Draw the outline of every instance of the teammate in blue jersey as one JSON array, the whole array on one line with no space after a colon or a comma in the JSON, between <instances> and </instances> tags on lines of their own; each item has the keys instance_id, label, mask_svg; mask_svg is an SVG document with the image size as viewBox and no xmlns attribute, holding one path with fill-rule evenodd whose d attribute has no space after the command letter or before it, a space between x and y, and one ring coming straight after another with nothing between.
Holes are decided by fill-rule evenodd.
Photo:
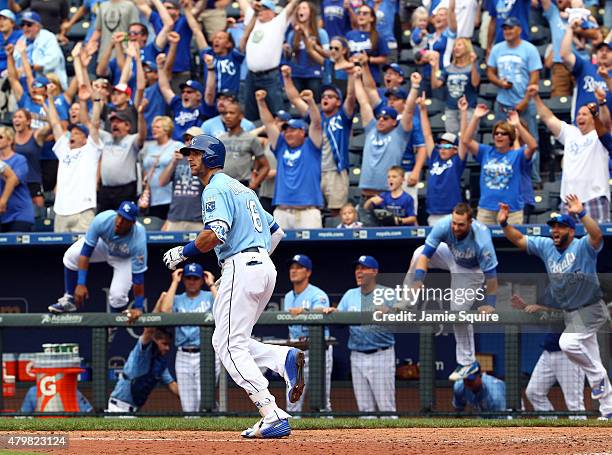
<instances>
[{"instance_id":1,"label":"teammate in blue jersey","mask_svg":"<svg viewBox=\"0 0 612 455\"><path fill-rule=\"evenodd\" d=\"M129 301L128 294L132 286L135 301L132 308L124 311L131 323L142 314L144 303L144 274L147 269L147 258L146 235L144 227L136 221L139 209L132 201L123 201L117 210L109 210L98 214L93 220L85 236L74 243L63 256L65 293L56 303L47 308L53 313L74 312L88 297L89 293L86 283L90 263L107 262L113 269L113 276L108 295L108 301L111 311L118 312L125 309Z\"/></svg>"},{"instance_id":2,"label":"teammate in blue jersey","mask_svg":"<svg viewBox=\"0 0 612 455\"><path fill-rule=\"evenodd\" d=\"M603 299L597 272L597 256L603 247L603 234L597 222L587 214L581 201L576 195L569 194L566 199L568 214L560 215L550 219L547 224L551 227L551 237L526 236L507 223L509 209L506 204L500 204L498 221L508 239L521 250L538 257L543 261L548 274L551 299L550 305L563 310L566 327L559 340L559 346L569 359L581 367L585 372L590 385L592 399L599 400L601 417L607 419L612 418L612 387L606 370L601 360L597 338L597 331L611 319ZM575 215L582 222L587 235L579 239L575 237Z\"/></svg>"},{"instance_id":3,"label":"teammate in blue jersey","mask_svg":"<svg viewBox=\"0 0 612 455\"><path fill-rule=\"evenodd\" d=\"M322 289L310 283L313 267L311 259L307 255L297 254L290 259L289 276L293 289L284 295L283 310L295 315L313 312L324 313L328 312L330 307L329 297ZM331 388L331 377L333 362L333 348L330 344L325 350L325 402L324 411L332 412L330 396ZM309 340L309 326L297 325L288 325L290 340ZM304 395L295 403L288 403L287 408L288 412L298 412L302 411ZM304 352L306 364L303 375L308 379L308 352ZM325 327L325 337L329 338L329 329Z\"/></svg>"},{"instance_id":4,"label":"teammate in blue jersey","mask_svg":"<svg viewBox=\"0 0 612 455\"><path fill-rule=\"evenodd\" d=\"M359 325L349 327L349 335L348 347L351 352L351 373L354 392L359 411L363 413L372 412L396 412L395 389L395 371L396 359L394 346L395 342L394 334L386 327L378 325ZM358 287L347 290L336 308L329 310L343 312L358 312L387 311L395 306L395 300L388 300L380 297L390 288L377 284L376 279L379 269L378 261L373 257L364 255L359 257L355 263L355 279Z\"/></svg>"},{"instance_id":5,"label":"teammate in blue jersey","mask_svg":"<svg viewBox=\"0 0 612 455\"><path fill-rule=\"evenodd\" d=\"M477 361L477 370L469 375L461 381L455 381L453 388L452 406L459 411L463 411L466 405L470 405L474 411L506 411L505 383L501 380L485 373L480 373L480 366Z\"/></svg>"},{"instance_id":6,"label":"teammate in blue jersey","mask_svg":"<svg viewBox=\"0 0 612 455\"><path fill-rule=\"evenodd\" d=\"M168 370L167 355L172 347L172 333L163 327L147 327L130 353L117 383L108 401L107 413L122 412L135 412L145 404L150 394L160 382L166 385L173 394L179 395L177 383ZM161 306L161 299L156 305L153 312L157 312Z\"/></svg>"},{"instance_id":7,"label":"teammate in blue jersey","mask_svg":"<svg viewBox=\"0 0 612 455\"><path fill-rule=\"evenodd\" d=\"M198 263L190 263L182 269L178 269L173 272L171 285L166 292L162 293L161 312L170 313L204 313L211 314L214 299L217 294L214 277L211 272L205 271ZM177 349L175 365L175 369L182 409L185 412L200 412L200 349L200 326L177 326L175 330L175 345ZM185 293L177 294L177 289L181 281L185 289ZM204 284L209 287L210 291L201 290Z\"/></svg>"},{"instance_id":8,"label":"teammate in blue jersey","mask_svg":"<svg viewBox=\"0 0 612 455\"><path fill-rule=\"evenodd\" d=\"M476 303L480 304L479 311L485 313L495 312L497 285L496 268L498 264L489 229L484 225L472 219L472 210L466 203L458 203L452 213L438 221L427 237L424 245L416 249L412 257L411 263L404 284L417 290L422 289L423 281L429 268L441 269L450 271L452 295L458 296L450 301L451 311L467 311ZM475 352L473 324L454 324L453 328L456 342L456 360L458 365L448 378L452 381L463 379L477 370ZM486 298L482 288L486 281ZM457 297L461 294L463 298Z\"/></svg>"},{"instance_id":9,"label":"teammate in blue jersey","mask_svg":"<svg viewBox=\"0 0 612 455\"><path fill-rule=\"evenodd\" d=\"M173 248L165 253L164 262L168 268L173 269L188 258L196 256L214 249L222 269L222 277L218 293L213 306L215 329L212 340L214 349L234 381L247 392L262 417L255 425L241 433L246 438L277 438L289 435L291 431L288 420L290 416L276 405L275 398L268 390L268 382L259 367L271 368L288 382L288 401L297 402L304 389L304 353L294 348L264 344L251 338L253 328L271 297L276 281L276 269L269 256L280 240L283 234L271 217L262 207L254 192L222 172L226 151L222 142L212 136L201 135L192 139L191 144L180 150L187 157L193 174L199 177L205 187L202 196L202 210L204 229L195 240L186 245Z\"/></svg>"}]
</instances>

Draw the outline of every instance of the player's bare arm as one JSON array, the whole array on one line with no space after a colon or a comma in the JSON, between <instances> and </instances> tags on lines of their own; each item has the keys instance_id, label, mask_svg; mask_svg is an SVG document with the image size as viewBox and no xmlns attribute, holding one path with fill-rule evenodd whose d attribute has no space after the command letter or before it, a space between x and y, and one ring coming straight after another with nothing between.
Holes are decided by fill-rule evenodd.
<instances>
[{"instance_id":1,"label":"player's bare arm","mask_svg":"<svg viewBox=\"0 0 612 455\"><path fill-rule=\"evenodd\" d=\"M527 240L525 236L519 231L515 228L507 223L509 212L509 206L503 203L499 203L500 209L498 212L497 220L502 228L507 239L511 242L518 248L522 251L527 251Z\"/></svg>"}]
</instances>

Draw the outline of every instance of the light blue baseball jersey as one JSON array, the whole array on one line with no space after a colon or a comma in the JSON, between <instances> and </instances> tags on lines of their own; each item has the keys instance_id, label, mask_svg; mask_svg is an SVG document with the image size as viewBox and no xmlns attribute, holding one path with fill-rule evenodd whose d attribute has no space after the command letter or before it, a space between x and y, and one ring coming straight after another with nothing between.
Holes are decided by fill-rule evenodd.
<instances>
[{"instance_id":1,"label":"light blue baseball jersey","mask_svg":"<svg viewBox=\"0 0 612 455\"><path fill-rule=\"evenodd\" d=\"M147 242L145 228L138 222L133 225L133 227L127 235L121 236L115 233L115 220L118 212L112 210L108 210L97 215L93 220L89 227L85 236L85 243L91 247L95 247L99 239L102 239L107 246L110 255L122 258L131 258L133 274L142 273L147 270Z\"/></svg>"},{"instance_id":2,"label":"light blue baseball jersey","mask_svg":"<svg viewBox=\"0 0 612 455\"><path fill-rule=\"evenodd\" d=\"M154 342L150 341L146 346L142 344L140 337L135 346L130 353L123 369L123 372L110 396L129 404L134 404L134 399L132 395L132 386L131 381L151 373L150 368L153 354L157 350L153 348ZM169 384L175 381L166 367L161 373L160 380L163 384Z\"/></svg>"},{"instance_id":3,"label":"light blue baseball jersey","mask_svg":"<svg viewBox=\"0 0 612 455\"><path fill-rule=\"evenodd\" d=\"M211 312L214 300L211 291L201 291L196 297L191 298L185 293L180 294L175 296L173 303L173 312L180 313L202 313ZM200 346L200 328L197 326L177 326L175 330L175 343L176 347L187 346Z\"/></svg>"},{"instance_id":4,"label":"light blue baseball jersey","mask_svg":"<svg viewBox=\"0 0 612 455\"><path fill-rule=\"evenodd\" d=\"M465 386L462 380L454 382L452 404L454 408L461 411L465 408L466 404L471 405L475 411L506 411L505 385L504 381L484 373L482 375L482 388L476 393Z\"/></svg>"},{"instance_id":5,"label":"light blue baseball jersey","mask_svg":"<svg viewBox=\"0 0 612 455\"><path fill-rule=\"evenodd\" d=\"M291 308L303 308L307 310L312 311L318 308L326 308L330 306L329 297L325 292L316 286L309 284L301 293L297 294L292 290L285 295L283 306L283 310L287 311ZM298 325L289 325L289 335L291 339L298 339L301 337L309 337L309 330L308 326ZM326 326L325 331L325 336L329 338L329 330Z\"/></svg>"},{"instance_id":6,"label":"light blue baseball jersey","mask_svg":"<svg viewBox=\"0 0 612 455\"><path fill-rule=\"evenodd\" d=\"M532 255L536 255L544 262L550 281L550 297L562 310L574 310L587 305L596 303L603 298L597 274L597 256L603 247L603 240L597 249L593 248L589 242L589 237L585 236L579 239L574 238L568 247L562 251L556 248L552 239L548 237L527 236L527 252Z\"/></svg>"},{"instance_id":7,"label":"light blue baseball jersey","mask_svg":"<svg viewBox=\"0 0 612 455\"><path fill-rule=\"evenodd\" d=\"M467 268L480 268L481 271L486 272L491 271L497 267L498 263L492 241L491 233L487 227L481 223L475 220L472 221L471 229L467 236L460 240L456 238L452 231L451 226L452 215L448 215L437 222L427 237L425 243L427 246L436 249L442 241L447 244L455 260L458 265Z\"/></svg>"},{"instance_id":8,"label":"light blue baseball jersey","mask_svg":"<svg viewBox=\"0 0 612 455\"><path fill-rule=\"evenodd\" d=\"M236 180L223 173L219 172L214 174L202 194L202 214L205 228L213 230L221 243L215 247L218 260L221 261L248 248L260 247L270 251L271 239L270 228L267 215L254 192Z\"/></svg>"},{"instance_id":9,"label":"light blue baseball jersey","mask_svg":"<svg viewBox=\"0 0 612 455\"><path fill-rule=\"evenodd\" d=\"M365 351L390 347L395 344L394 336L387 327L376 325L362 325L358 326L350 326L348 346L350 350ZM360 287L349 289L343 296L337 308L338 311L351 312L373 312L378 307L374 303L374 299L375 293L382 293L387 287L381 285L377 285L373 292L366 295L362 294ZM385 300L384 304L391 309L394 306L394 302Z\"/></svg>"}]
</instances>

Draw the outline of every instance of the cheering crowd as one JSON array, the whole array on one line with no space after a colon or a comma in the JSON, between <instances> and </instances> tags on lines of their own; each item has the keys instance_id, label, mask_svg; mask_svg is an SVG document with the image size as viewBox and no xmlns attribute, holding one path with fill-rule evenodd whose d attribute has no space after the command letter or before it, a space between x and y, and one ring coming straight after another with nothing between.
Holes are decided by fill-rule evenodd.
<instances>
[{"instance_id":1,"label":"cheering crowd","mask_svg":"<svg viewBox=\"0 0 612 455\"><path fill-rule=\"evenodd\" d=\"M230 4L229 0L109 0L69 3L65 0L0 2L0 62L2 122L0 140L0 232L37 231L42 220L51 220L55 232L84 232L97 212L115 208L124 200L136 201L141 215L159 221L159 230L201 230L201 182L191 174L188 162L177 150L202 132L222 139L228 151L224 171L255 191L283 229L434 224L458 203L466 200L476 207L478 221L495 225L500 202L509 203L509 223L518 224L528 221L549 181L557 179L556 192L545 193L556 202L545 209L566 213L565 196L576 193L597 222L610 222L609 166L612 47L607 35L612 21L612 8L583 0L436 0L423 2L386 0L323 0L319 3L293 0L284 5L268 0Z\"/></svg>"}]
</instances>

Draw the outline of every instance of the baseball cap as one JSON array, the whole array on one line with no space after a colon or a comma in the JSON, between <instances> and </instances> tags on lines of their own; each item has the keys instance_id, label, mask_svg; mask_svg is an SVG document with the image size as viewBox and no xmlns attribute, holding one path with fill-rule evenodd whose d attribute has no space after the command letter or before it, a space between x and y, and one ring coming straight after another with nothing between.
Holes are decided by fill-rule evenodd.
<instances>
[{"instance_id":1,"label":"baseball cap","mask_svg":"<svg viewBox=\"0 0 612 455\"><path fill-rule=\"evenodd\" d=\"M607 47L610 49L612 49L612 42L604 42L606 41L599 43L595 48L596 51L602 48L603 47ZM1 11L0 13L1 15Z\"/></svg>"},{"instance_id":2,"label":"baseball cap","mask_svg":"<svg viewBox=\"0 0 612 455\"><path fill-rule=\"evenodd\" d=\"M37 76L32 83L32 87L35 88L42 88L46 87L47 84L49 84L49 80L44 76Z\"/></svg>"},{"instance_id":3,"label":"baseball cap","mask_svg":"<svg viewBox=\"0 0 612 455\"><path fill-rule=\"evenodd\" d=\"M307 123L304 120L300 119L291 119L284 124L282 128L284 130L289 128L300 129L307 131L308 127Z\"/></svg>"},{"instance_id":4,"label":"baseball cap","mask_svg":"<svg viewBox=\"0 0 612 455\"><path fill-rule=\"evenodd\" d=\"M368 268L377 269L379 268L379 264L377 260L372 256L366 255L362 255L355 261L355 265L361 265Z\"/></svg>"},{"instance_id":5,"label":"baseball cap","mask_svg":"<svg viewBox=\"0 0 612 455\"><path fill-rule=\"evenodd\" d=\"M502 28L507 27L516 27L516 26L520 27L521 25L520 21L516 17L512 16L509 16L504 20L502 24Z\"/></svg>"},{"instance_id":6,"label":"baseball cap","mask_svg":"<svg viewBox=\"0 0 612 455\"><path fill-rule=\"evenodd\" d=\"M186 130L183 136L190 135L188 136L195 137L204 134L202 129L199 127L193 126Z\"/></svg>"},{"instance_id":7,"label":"baseball cap","mask_svg":"<svg viewBox=\"0 0 612 455\"><path fill-rule=\"evenodd\" d=\"M114 111L110 114L109 119L111 121L116 118L116 119L127 122L131 124L132 120L130 116L124 111Z\"/></svg>"},{"instance_id":8,"label":"baseball cap","mask_svg":"<svg viewBox=\"0 0 612 455\"><path fill-rule=\"evenodd\" d=\"M390 63L392 64L387 64L383 66L383 72L386 72L389 68L398 74L403 78L405 78L405 74L404 70L400 67L400 65L396 63Z\"/></svg>"},{"instance_id":9,"label":"baseball cap","mask_svg":"<svg viewBox=\"0 0 612 455\"><path fill-rule=\"evenodd\" d=\"M401 87L392 87L387 90L384 94L385 98L386 97L392 96L400 99L405 99L409 96L408 95L407 91Z\"/></svg>"},{"instance_id":10,"label":"baseball cap","mask_svg":"<svg viewBox=\"0 0 612 455\"><path fill-rule=\"evenodd\" d=\"M203 269L201 265L196 263L190 263L185 266L183 272L183 277L187 277L192 276L200 278L204 277L203 276Z\"/></svg>"},{"instance_id":11,"label":"baseball cap","mask_svg":"<svg viewBox=\"0 0 612 455\"><path fill-rule=\"evenodd\" d=\"M202 95L204 92L204 87L199 82L190 79L186 81L186 82L179 85L180 90L182 90L186 88L189 88L197 91L201 93Z\"/></svg>"},{"instance_id":12,"label":"baseball cap","mask_svg":"<svg viewBox=\"0 0 612 455\"><path fill-rule=\"evenodd\" d=\"M156 71L157 71L157 66L155 62L150 60L147 60L142 63L144 67L145 66L149 67L151 70Z\"/></svg>"},{"instance_id":13,"label":"baseball cap","mask_svg":"<svg viewBox=\"0 0 612 455\"><path fill-rule=\"evenodd\" d=\"M40 15L37 13L32 11L28 11L22 14L21 22L24 23L22 22L36 23L40 25L42 24Z\"/></svg>"},{"instance_id":14,"label":"baseball cap","mask_svg":"<svg viewBox=\"0 0 612 455\"><path fill-rule=\"evenodd\" d=\"M227 88L225 88L218 92L218 97L225 97L230 98L234 100L237 100L238 98L237 94L233 91Z\"/></svg>"},{"instance_id":15,"label":"baseball cap","mask_svg":"<svg viewBox=\"0 0 612 455\"><path fill-rule=\"evenodd\" d=\"M0 16L2 16L13 21L14 22L16 22L16 17L14 13L11 10L7 9L2 9L4 10L0 10Z\"/></svg>"},{"instance_id":16,"label":"baseball cap","mask_svg":"<svg viewBox=\"0 0 612 455\"><path fill-rule=\"evenodd\" d=\"M127 220L132 222L136 221L136 218L138 214L138 209L135 203L127 200L122 202L117 210L118 214Z\"/></svg>"},{"instance_id":17,"label":"baseball cap","mask_svg":"<svg viewBox=\"0 0 612 455\"><path fill-rule=\"evenodd\" d=\"M555 224L561 224L567 226L572 229L576 229L576 224L573 217L567 214L562 214L564 215L558 215L554 217L553 217L547 221L547 225L552 226Z\"/></svg>"},{"instance_id":18,"label":"baseball cap","mask_svg":"<svg viewBox=\"0 0 612 455\"><path fill-rule=\"evenodd\" d=\"M262 7L275 11L276 7L276 3L272 0L262 0L260 3Z\"/></svg>"},{"instance_id":19,"label":"baseball cap","mask_svg":"<svg viewBox=\"0 0 612 455\"><path fill-rule=\"evenodd\" d=\"M382 107L384 108L379 109L377 115L376 114L376 119L380 118L382 116L387 115L396 120L398 115L397 111L393 108L388 106Z\"/></svg>"},{"instance_id":20,"label":"baseball cap","mask_svg":"<svg viewBox=\"0 0 612 455\"><path fill-rule=\"evenodd\" d=\"M339 100L342 100L342 94L341 90L337 87L333 85L328 84L322 86L320 92L322 96L326 90L333 91L335 93Z\"/></svg>"},{"instance_id":21,"label":"baseball cap","mask_svg":"<svg viewBox=\"0 0 612 455\"><path fill-rule=\"evenodd\" d=\"M287 122L293 118L291 116L287 111L283 110L278 110L274 116L280 120Z\"/></svg>"},{"instance_id":22,"label":"baseball cap","mask_svg":"<svg viewBox=\"0 0 612 455\"><path fill-rule=\"evenodd\" d=\"M295 263L310 270L312 270L312 262L310 258L307 256L298 254L293 256L289 262L290 264L294 264Z\"/></svg>"},{"instance_id":23,"label":"baseball cap","mask_svg":"<svg viewBox=\"0 0 612 455\"><path fill-rule=\"evenodd\" d=\"M119 83L121 84L118 84L113 87L113 91L117 91L125 94L129 97L131 97L132 90L131 89L128 85L124 83Z\"/></svg>"},{"instance_id":24,"label":"baseball cap","mask_svg":"<svg viewBox=\"0 0 612 455\"><path fill-rule=\"evenodd\" d=\"M69 125L68 130L71 131L74 129L77 129L84 133L87 137L89 134L89 130L87 126L82 123L77 123L79 124L73 124Z\"/></svg>"},{"instance_id":25,"label":"baseball cap","mask_svg":"<svg viewBox=\"0 0 612 455\"><path fill-rule=\"evenodd\" d=\"M458 140L457 135L453 133L446 132L442 134L438 137L438 142L443 141L445 141L453 145L457 146L458 144Z\"/></svg>"}]
</instances>

